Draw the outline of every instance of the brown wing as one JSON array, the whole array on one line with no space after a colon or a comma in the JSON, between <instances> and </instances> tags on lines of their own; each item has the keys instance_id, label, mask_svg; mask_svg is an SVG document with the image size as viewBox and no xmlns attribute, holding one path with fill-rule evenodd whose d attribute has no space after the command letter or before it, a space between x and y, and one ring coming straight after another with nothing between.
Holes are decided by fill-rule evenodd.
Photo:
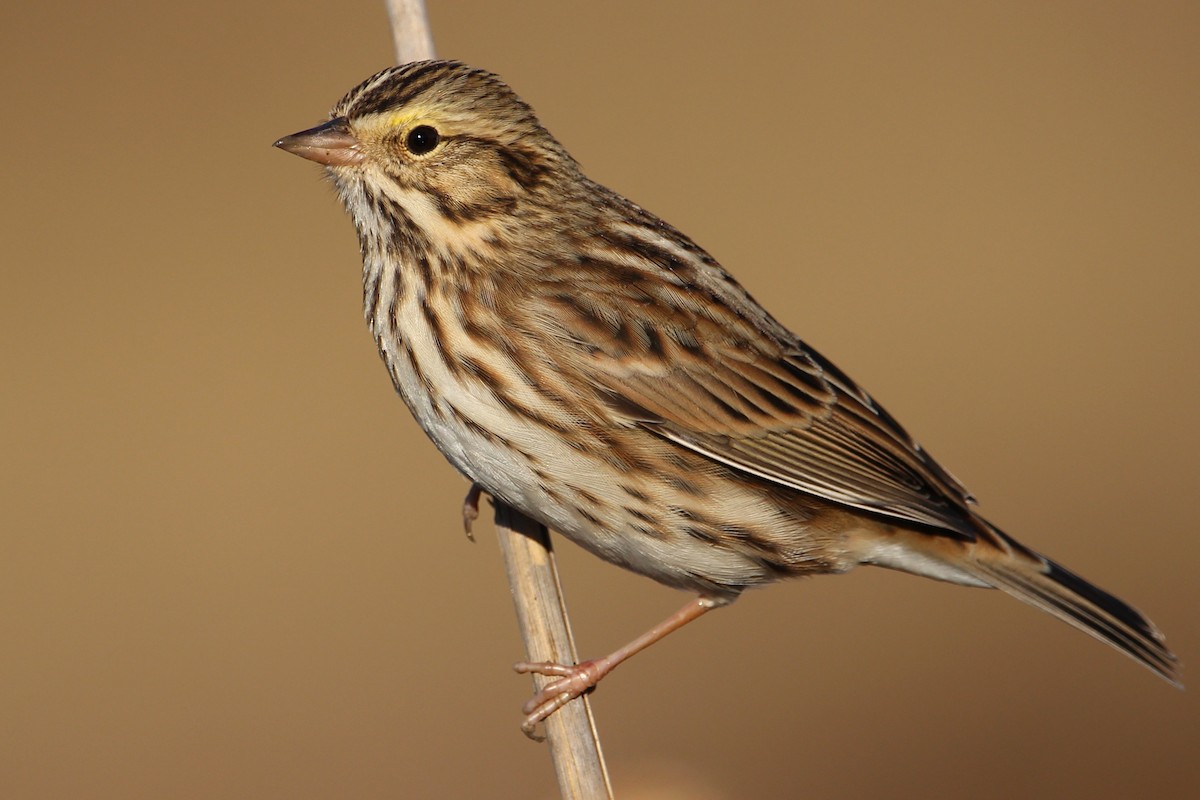
<instances>
[{"instance_id":1,"label":"brown wing","mask_svg":"<svg viewBox=\"0 0 1200 800\"><path fill-rule=\"evenodd\" d=\"M553 312L542 324L587 363L579 378L592 383L609 407L658 435L733 468L812 495L893 518L899 522L943 529L973 540L979 532L968 505L974 501L961 484L927 455L899 424L853 381L799 340L781 341L783 330L737 287L724 293L703 293L676 281L640 283L605 293L581 284L543 299ZM745 302L751 304L751 315L734 309Z\"/></svg>"}]
</instances>

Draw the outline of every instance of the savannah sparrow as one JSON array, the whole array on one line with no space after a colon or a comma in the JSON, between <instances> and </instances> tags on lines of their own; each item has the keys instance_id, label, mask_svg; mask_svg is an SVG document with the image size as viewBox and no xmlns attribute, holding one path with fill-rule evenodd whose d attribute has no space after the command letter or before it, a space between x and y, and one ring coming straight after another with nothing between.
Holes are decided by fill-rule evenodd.
<instances>
[{"instance_id":1,"label":"savannah sparrow","mask_svg":"<svg viewBox=\"0 0 1200 800\"><path fill-rule=\"evenodd\" d=\"M793 576L843 572L867 563L968 586L998 588L1112 645L1172 683L1178 682L1177 661L1152 623L1133 608L1007 536L975 512L973 497L855 382L775 320L710 255L670 225L590 179L508 85L488 72L450 61L424 61L384 70L348 92L323 125L278 140L282 149L324 165L357 229L364 269L364 313L398 392L443 455L473 482L468 509L482 490L609 561L700 597L620 651L579 665L519 664L518 670L560 676L526 705L526 729L586 690L631 654L749 588Z\"/></svg>"}]
</instances>

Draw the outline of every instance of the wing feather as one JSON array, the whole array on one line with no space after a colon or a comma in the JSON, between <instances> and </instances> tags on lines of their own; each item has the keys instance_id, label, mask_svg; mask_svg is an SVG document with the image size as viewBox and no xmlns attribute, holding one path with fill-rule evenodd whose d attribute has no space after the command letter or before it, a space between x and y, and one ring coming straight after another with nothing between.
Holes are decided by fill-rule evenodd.
<instances>
[{"instance_id":1,"label":"wing feather","mask_svg":"<svg viewBox=\"0 0 1200 800\"><path fill-rule=\"evenodd\" d=\"M543 329L577 349L571 363L586 362L579 379L593 386L610 409L668 440L728 466L782 486L888 517L901 523L929 526L973 540L979 532L965 488L935 461L865 391L831 363L782 328L763 325L762 318L774 323L756 305L746 314L747 294L682 293L676 283L657 289L650 279L627 289L632 296L577 287L557 303L548 298L554 313L541 317ZM627 319L632 307L640 317L631 336Z\"/></svg>"}]
</instances>

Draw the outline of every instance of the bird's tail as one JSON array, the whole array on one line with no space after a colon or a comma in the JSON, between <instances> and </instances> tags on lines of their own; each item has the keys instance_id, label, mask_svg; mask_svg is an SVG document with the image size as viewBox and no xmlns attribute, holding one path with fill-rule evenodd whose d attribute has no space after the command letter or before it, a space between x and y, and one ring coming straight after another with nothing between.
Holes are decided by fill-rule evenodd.
<instances>
[{"instance_id":1,"label":"bird's tail","mask_svg":"<svg viewBox=\"0 0 1200 800\"><path fill-rule=\"evenodd\" d=\"M984 585L1000 589L1017 599L1048 613L1121 651L1175 686L1182 688L1179 661L1166 645L1163 635L1149 619L1128 604L1052 561L1022 545L993 526L977 518L983 535L973 543L909 531L892 532L892 546L899 544L912 555L903 559L868 559L874 563L969 585Z\"/></svg>"}]
</instances>

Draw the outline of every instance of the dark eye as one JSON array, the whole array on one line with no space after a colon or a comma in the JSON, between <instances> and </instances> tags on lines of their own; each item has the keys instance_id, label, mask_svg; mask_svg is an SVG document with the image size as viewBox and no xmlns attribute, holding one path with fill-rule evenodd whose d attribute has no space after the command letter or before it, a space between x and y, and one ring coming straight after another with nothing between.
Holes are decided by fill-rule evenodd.
<instances>
[{"instance_id":1,"label":"dark eye","mask_svg":"<svg viewBox=\"0 0 1200 800\"><path fill-rule=\"evenodd\" d=\"M408 134L406 140L407 149L414 155L425 155L434 149L440 141L440 137L436 129L427 125L420 125L411 130Z\"/></svg>"}]
</instances>

